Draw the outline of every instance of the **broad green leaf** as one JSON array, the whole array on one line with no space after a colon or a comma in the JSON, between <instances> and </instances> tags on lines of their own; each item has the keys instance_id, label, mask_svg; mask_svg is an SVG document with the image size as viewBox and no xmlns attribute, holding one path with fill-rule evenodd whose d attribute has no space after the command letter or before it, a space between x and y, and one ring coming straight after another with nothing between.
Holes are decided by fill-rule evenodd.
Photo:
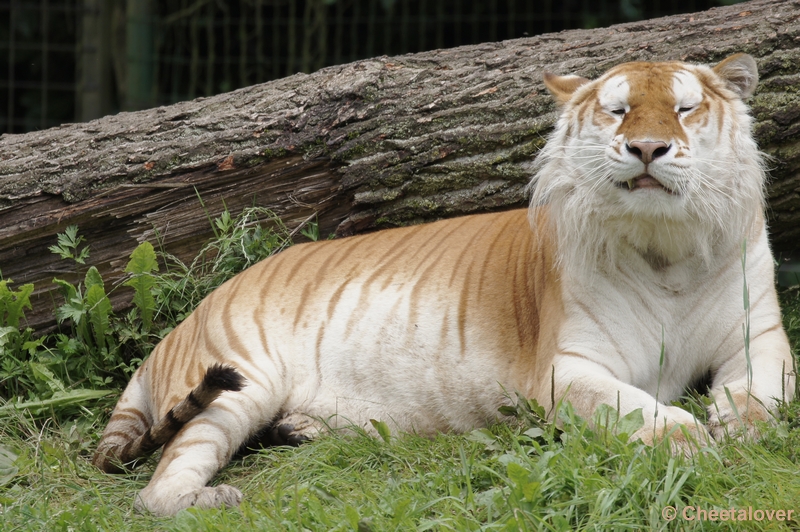
<instances>
[{"instance_id":1,"label":"broad green leaf","mask_svg":"<svg viewBox=\"0 0 800 532\"><path fill-rule=\"evenodd\" d=\"M129 263L124 270L134 276L123 284L134 288L134 294L133 303L139 310L145 329L149 329L151 325L156 303L152 291L156 283L150 272L158 270L157 259L152 245L148 242L143 242L133 251Z\"/></svg>"},{"instance_id":2,"label":"broad green leaf","mask_svg":"<svg viewBox=\"0 0 800 532\"><path fill-rule=\"evenodd\" d=\"M360 516L357 510L353 507L349 505L346 505L345 510L345 516L353 530L359 530L359 526Z\"/></svg>"},{"instance_id":3,"label":"broad green leaf","mask_svg":"<svg viewBox=\"0 0 800 532\"><path fill-rule=\"evenodd\" d=\"M18 468L13 466L18 456L0 444L0 487L10 482L18 472Z\"/></svg>"},{"instance_id":4,"label":"broad green leaf","mask_svg":"<svg viewBox=\"0 0 800 532\"><path fill-rule=\"evenodd\" d=\"M147 274L153 271L158 271L158 267L157 258L153 246L148 242L142 242L131 254L130 259L125 269L125 272L135 274Z\"/></svg>"},{"instance_id":5,"label":"broad green leaf","mask_svg":"<svg viewBox=\"0 0 800 532\"><path fill-rule=\"evenodd\" d=\"M544 431L542 428L538 427L532 427L523 432L523 434L533 439L535 439L543 436L544 435Z\"/></svg>"},{"instance_id":6,"label":"broad green leaf","mask_svg":"<svg viewBox=\"0 0 800 532\"><path fill-rule=\"evenodd\" d=\"M535 398L531 398L527 400L528 409L535 415L543 420L546 419L546 412L544 407L539 404Z\"/></svg>"},{"instance_id":7,"label":"broad green leaf","mask_svg":"<svg viewBox=\"0 0 800 532\"><path fill-rule=\"evenodd\" d=\"M644 426L644 421L641 407L630 412L618 420L617 429L617 433L631 435Z\"/></svg>"},{"instance_id":8,"label":"broad green leaf","mask_svg":"<svg viewBox=\"0 0 800 532\"><path fill-rule=\"evenodd\" d=\"M532 502L536 501L539 497L540 487L541 489L541 483L537 481L530 481L523 486L523 494L526 500Z\"/></svg>"},{"instance_id":9,"label":"broad green leaf","mask_svg":"<svg viewBox=\"0 0 800 532\"><path fill-rule=\"evenodd\" d=\"M66 281L60 279L54 278L53 283L59 286L63 296L64 296L65 300L69 301L78 297L79 295L76 287L70 283Z\"/></svg>"},{"instance_id":10,"label":"broad green leaf","mask_svg":"<svg viewBox=\"0 0 800 532\"><path fill-rule=\"evenodd\" d=\"M99 272L95 266L91 266L87 272L85 278L84 285L87 290L93 286L98 285L102 288L104 288L104 284L101 276Z\"/></svg>"},{"instance_id":11,"label":"broad green leaf","mask_svg":"<svg viewBox=\"0 0 800 532\"><path fill-rule=\"evenodd\" d=\"M37 338L26 341L22 344L22 349L28 351L32 355L44 344L48 337L43 336Z\"/></svg>"},{"instance_id":12,"label":"broad green leaf","mask_svg":"<svg viewBox=\"0 0 800 532\"><path fill-rule=\"evenodd\" d=\"M509 478L513 483L522 488L526 485L529 481L530 472L522 466L514 462L507 463L507 473Z\"/></svg>"},{"instance_id":13,"label":"broad green leaf","mask_svg":"<svg viewBox=\"0 0 800 532\"><path fill-rule=\"evenodd\" d=\"M474 430L465 436L467 440L476 442L484 445L487 450L499 450L503 447L499 444L498 445L497 438L487 429L483 428Z\"/></svg>"},{"instance_id":14,"label":"broad green leaf","mask_svg":"<svg viewBox=\"0 0 800 532\"><path fill-rule=\"evenodd\" d=\"M388 426L385 422L373 419L369 419L370 422L377 431L380 436L386 443L390 443L391 434L390 430Z\"/></svg>"},{"instance_id":15,"label":"broad green leaf","mask_svg":"<svg viewBox=\"0 0 800 532\"><path fill-rule=\"evenodd\" d=\"M503 405L498 408L498 412L503 415L511 417L517 415L518 411L516 406L504 405Z\"/></svg>"},{"instance_id":16,"label":"broad green leaf","mask_svg":"<svg viewBox=\"0 0 800 532\"><path fill-rule=\"evenodd\" d=\"M613 430L617 423L619 415L617 409L607 404L600 404L595 411L593 417L595 426L602 427Z\"/></svg>"},{"instance_id":17,"label":"broad green leaf","mask_svg":"<svg viewBox=\"0 0 800 532\"><path fill-rule=\"evenodd\" d=\"M18 333L19 329L16 327L7 326L5 327L0 327L0 347L6 344L13 336L13 335Z\"/></svg>"},{"instance_id":18,"label":"broad green leaf","mask_svg":"<svg viewBox=\"0 0 800 532\"><path fill-rule=\"evenodd\" d=\"M54 392L65 392L66 389L62 381L55 376L45 365L35 362L30 362L29 366L34 376L40 381L46 383L49 388Z\"/></svg>"},{"instance_id":19,"label":"broad green leaf","mask_svg":"<svg viewBox=\"0 0 800 532\"><path fill-rule=\"evenodd\" d=\"M102 284L94 284L87 289L86 298L86 304L88 311L96 346L100 348L106 347L106 333L110 330L109 321L113 311L112 306L103 288Z\"/></svg>"},{"instance_id":20,"label":"broad green leaf","mask_svg":"<svg viewBox=\"0 0 800 532\"><path fill-rule=\"evenodd\" d=\"M149 329L152 324L153 315L156 305L152 290L155 285L154 279L149 275L144 274L135 277L126 282L125 285L133 287L135 291L133 299L133 302L139 311L145 328Z\"/></svg>"},{"instance_id":21,"label":"broad green leaf","mask_svg":"<svg viewBox=\"0 0 800 532\"><path fill-rule=\"evenodd\" d=\"M0 419L7 412L14 410L29 410L35 413L47 408L56 408L79 404L83 403L104 397L115 392L112 390L95 390L80 388L61 392L61 391L54 393L49 399L25 401L9 402L0 407Z\"/></svg>"},{"instance_id":22,"label":"broad green leaf","mask_svg":"<svg viewBox=\"0 0 800 532\"><path fill-rule=\"evenodd\" d=\"M33 284L28 284L22 285L16 293L7 287L11 280L4 280L0 282L0 325L4 325L14 327L19 327L19 321L24 315L24 308L32 309L29 297L33 290Z\"/></svg>"}]
</instances>

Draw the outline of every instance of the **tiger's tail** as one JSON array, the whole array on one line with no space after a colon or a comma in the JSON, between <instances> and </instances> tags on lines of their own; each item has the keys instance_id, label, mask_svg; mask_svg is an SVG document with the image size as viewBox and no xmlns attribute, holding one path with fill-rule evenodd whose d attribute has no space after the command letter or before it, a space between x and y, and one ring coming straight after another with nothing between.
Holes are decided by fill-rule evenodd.
<instances>
[{"instance_id":1,"label":"tiger's tail","mask_svg":"<svg viewBox=\"0 0 800 532\"><path fill-rule=\"evenodd\" d=\"M223 391L240 391L245 383L245 378L233 367L216 364L208 368L200 384L175 406L161 419L154 423L144 412L148 409L142 404L143 394L141 389L126 390L125 396L131 390L134 404L127 404L122 408L116 409L105 430L92 461L95 466L107 473L115 473L124 471L126 467L134 467L136 460L147 456L165 444L187 423L207 408Z\"/></svg>"}]
</instances>

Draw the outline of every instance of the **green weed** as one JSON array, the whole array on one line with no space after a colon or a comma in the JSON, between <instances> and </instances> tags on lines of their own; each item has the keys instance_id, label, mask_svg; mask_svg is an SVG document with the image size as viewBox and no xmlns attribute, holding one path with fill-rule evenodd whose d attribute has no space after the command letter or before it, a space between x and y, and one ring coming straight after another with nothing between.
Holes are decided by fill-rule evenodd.
<instances>
[{"instance_id":1,"label":"green weed","mask_svg":"<svg viewBox=\"0 0 800 532\"><path fill-rule=\"evenodd\" d=\"M31 308L29 297L34 287L28 283L13 291L10 280L0 280L0 420L21 409L38 419L68 420L76 416L87 415L107 397L124 387L133 372L161 338L187 316L211 290L240 271L290 244L286 228L267 209L251 208L234 218L227 210L212 222L216 237L204 247L189 266L165 253L158 254L149 242L142 243L134 250L124 271L129 275L121 285L132 290L130 310L119 316L113 309L106 286L97 268L89 266L82 281L74 284L62 279L53 279L63 297L63 303L54 310L60 328L60 332L36 337L31 329L19 329L25 310ZM90 257L89 248L75 226L69 226L50 250L64 259L83 266Z\"/></svg>"},{"instance_id":2,"label":"green weed","mask_svg":"<svg viewBox=\"0 0 800 532\"><path fill-rule=\"evenodd\" d=\"M191 263L186 264L175 257L165 253L159 254L165 266L164 273L158 274L153 292L156 303L156 314L161 326L166 332L185 319L204 298L217 287L241 271L291 245L290 232L281 221L268 209L253 207L245 210L234 219L227 210L211 222L215 237L201 249Z\"/></svg>"},{"instance_id":3,"label":"green weed","mask_svg":"<svg viewBox=\"0 0 800 532\"><path fill-rule=\"evenodd\" d=\"M80 264L85 264L85 260L89 258L89 247L85 246L79 250L78 249L81 243L85 242L84 236L78 236L78 226L71 225L66 228L64 233L57 235L57 244L47 248L53 253L61 256L62 259L71 259Z\"/></svg>"}]
</instances>

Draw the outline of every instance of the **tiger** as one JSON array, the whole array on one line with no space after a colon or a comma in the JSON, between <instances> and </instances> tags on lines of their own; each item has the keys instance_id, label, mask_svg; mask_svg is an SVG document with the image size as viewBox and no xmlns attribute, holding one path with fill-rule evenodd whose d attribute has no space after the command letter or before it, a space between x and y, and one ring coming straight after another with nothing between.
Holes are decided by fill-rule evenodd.
<instances>
[{"instance_id":1,"label":"tiger","mask_svg":"<svg viewBox=\"0 0 800 532\"><path fill-rule=\"evenodd\" d=\"M297 444L334 429L377 432L370 420L384 421L392 431L427 435L464 432L511 419L502 414L521 397L536 399L553 419L557 405L569 403L576 414L588 420L601 405L611 405L623 416L640 410L645 424L630 437L650 445L665 441L675 453L696 453L727 436L758 437L761 422L772 421L780 404L793 398L795 377L790 346L782 324L764 213L765 162L752 136L752 119L744 102L754 92L758 79L756 62L750 55L734 54L714 66L677 62L633 62L616 65L596 79L544 73L544 84L557 105L557 123L532 165L529 208L471 215L320 242L298 244L253 266L221 285L155 347L126 387L98 444L92 463L107 472L124 471L158 448L164 447L150 482L136 495L136 509L169 516L187 507L236 507L243 493L232 485L206 485L242 446L266 433L277 443ZM671 402L705 376L712 401L705 424Z\"/></svg>"}]
</instances>

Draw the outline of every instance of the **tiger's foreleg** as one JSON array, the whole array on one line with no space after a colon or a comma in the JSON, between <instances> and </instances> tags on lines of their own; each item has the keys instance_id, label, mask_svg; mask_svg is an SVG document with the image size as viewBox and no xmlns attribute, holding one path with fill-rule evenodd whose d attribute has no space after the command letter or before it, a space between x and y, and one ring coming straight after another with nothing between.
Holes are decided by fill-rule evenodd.
<instances>
[{"instance_id":1,"label":"tiger's foreleg","mask_svg":"<svg viewBox=\"0 0 800 532\"><path fill-rule=\"evenodd\" d=\"M712 403L709 407L709 427L716 440L728 435L738 438L758 437L758 422L771 422L774 418L778 403L782 401L789 401L793 398L795 389L795 376L790 347L785 333L778 322L777 326L751 339L747 355L743 350L722 365L714 376L711 393Z\"/></svg>"},{"instance_id":2,"label":"tiger's foreleg","mask_svg":"<svg viewBox=\"0 0 800 532\"><path fill-rule=\"evenodd\" d=\"M649 445L668 439L672 453L690 455L714 442L705 426L690 413L680 408L660 403L650 394L617 378L606 368L581 357L569 356L559 356L555 362L555 391L554 398L558 401L568 400L578 415L590 421L601 404L619 408L619 418L635 410L641 409L645 425L631 436L631 440L640 440Z\"/></svg>"}]
</instances>

